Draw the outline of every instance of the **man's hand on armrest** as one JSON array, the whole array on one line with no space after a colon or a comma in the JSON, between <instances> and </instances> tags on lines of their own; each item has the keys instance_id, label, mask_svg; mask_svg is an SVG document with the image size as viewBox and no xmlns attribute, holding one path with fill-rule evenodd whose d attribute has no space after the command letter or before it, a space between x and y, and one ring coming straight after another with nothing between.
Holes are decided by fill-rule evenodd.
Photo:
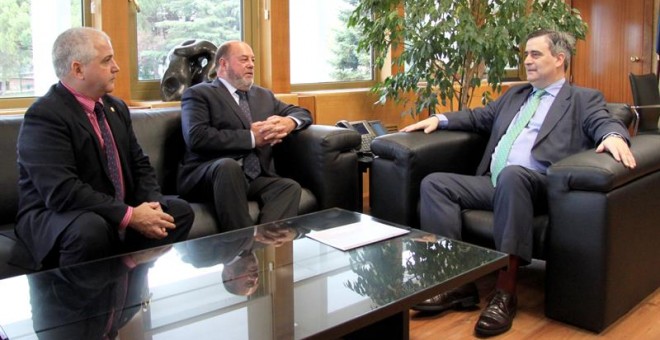
<instances>
[{"instance_id":1,"label":"man's hand on armrest","mask_svg":"<svg viewBox=\"0 0 660 340\"><path fill-rule=\"evenodd\" d=\"M401 129L400 132L410 132L419 130L423 130L427 134L437 130L440 122L439 118L437 116L433 116L426 119L416 123L407 126Z\"/></svg>"},{"instance_id":2,"label":"man's hand on armrest","mask_svg":"<svg viewBox=\"0 0 660 340\"><path fill-rule=\"evenodd\" d=\"M601 153L607 151L612 155L615 160L622 163L626 168L633 169L636 167L636 162L634 157L625 139L621 136L617 134L613 134L604 139L596 149L596 152Z\"/></svg>"}]
</instances>

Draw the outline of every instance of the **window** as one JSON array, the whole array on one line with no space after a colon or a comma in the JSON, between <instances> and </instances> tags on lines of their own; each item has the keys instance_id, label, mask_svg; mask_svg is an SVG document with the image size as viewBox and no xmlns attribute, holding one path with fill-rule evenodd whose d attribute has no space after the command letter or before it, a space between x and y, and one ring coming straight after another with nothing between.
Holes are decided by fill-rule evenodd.
<instances>
[{"instance_id":1,"label":"window","mask_svg":"<svg viewBox=\"0 0 660 340\"><path fill-rule=\"evenodd\" d=\"M49 87L57 81L53 68L51 55L53 43L57 36L66 29L83 25L85 17L89 10L82 0L0 0L0 98L10 98L15 100L3 100L3 106L12 106L12 103L19 103L32 101L33 97L45 94Z\"/></svg>"},{"instance_id":2,"label":"window","mask_svg":"<svg viewBox=\"0 0 660 340\"><path fill-rule=\"evenodd\" d=\"M170 0L166 1L158 0L140 0L140 10L137 14L136 20L137 44L137 77L135 87L139 92L134 94L136 98L153 99L158 98L159 82L168 65L168 54L175 47L189 40L197 39L210 41L216 46L227 40L245 40L244 28L244 8L241 0Z\"/></svg>"},{"instance_id":3,"label":"window","mask_svg":"<svg viewBox=\"0 0 660 340\"><path fill-rule=\"evenodd\" d=\"M374 79L371 54L366 52L357 52L358 37L355 31L346 27L347 20L353 10L356 6L357 0L289 0L290 38L291 83L296 90L324 87L319 83L334 83L330 86L337 87L337 82L352 82L358 86L368 86Z\"/></svg>"},{"instance_id":4,"label":"window","mask_svg":"<svg viewBox=\"0 0 660 340\"><path fill-rule=\"evenodd\" d=\"M228 40L241 40L242 33L241 0L203 0L199 1L181 0L164 1L160 0L140 0L141 10L138 14L137 34L138 52L139 80L150 80L161 79L167 65L167 55L172 48L187 40L194 39L208 40L216 45Z\"/></svg>"}]
</instances>

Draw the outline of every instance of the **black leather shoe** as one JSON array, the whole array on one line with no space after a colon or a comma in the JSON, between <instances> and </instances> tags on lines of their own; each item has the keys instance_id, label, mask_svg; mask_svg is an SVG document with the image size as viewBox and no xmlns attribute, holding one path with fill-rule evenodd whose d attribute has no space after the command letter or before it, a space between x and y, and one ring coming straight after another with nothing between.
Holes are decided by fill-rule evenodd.
<instances>
[{"instance_id":1,"label":"black leather shoe","mask_svg":"<svg viewBox=\"0 0 660 340\"><path fill-rule=\"evenodd\" d=\"M516 313L517 305L517 299L516 295L507 293L499 289L486 308L482 312L475 326L475 332L478 337L487 337L501 334L507 331L511 328L513 319Z\"/></svg>"},{"instance_id":2,"label":"black leather shoe","mask_svg":"<svg viewBox=\"0 0 660 340\"><path fill-rule=\"evenodd\" d=\"M476 306L479 302L479 297L477 288L474 283L470 283L449 291L438 295L437 295L418 304L412 307L413 310L427 312L441 312L450 309L464 309Z\"/></svg>"}]
</instances>

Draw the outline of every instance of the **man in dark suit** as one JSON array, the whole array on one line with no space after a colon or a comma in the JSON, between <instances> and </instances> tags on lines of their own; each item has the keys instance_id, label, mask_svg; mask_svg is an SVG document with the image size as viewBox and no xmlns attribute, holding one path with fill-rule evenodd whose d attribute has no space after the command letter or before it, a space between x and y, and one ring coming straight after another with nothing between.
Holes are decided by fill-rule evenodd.
<instances>
[{"instance_id":1,"label":"man in dark suit","mask_svg":"<svg viewBox=\"0 0 660 340\"><path fill-rule=\"evenodd\" d=\"M182 98L182 126L186 149L185 155L179 171L179 191L186 199L213 202L220 226L228 231L253 225L248 209L248 200L256 200L261 206L259 222L264 223L297 215L301 192L300 185L291 179L278 177L272 163L272 148L289 134L311 125L311 115L307 110L293 105L288 105L276 99L271 91L253 84L254 70L254 53L248 44L238 41L229 41L218 47L215 57L218 77L213 82L198 84L186 90Z\"/></svg>"},{"instance_id":2,"label":"man in dark suit","mask_svg":"<svg viewBox=\"0 0 660 340\"><path fill-rule=\"evenodd\" d=\"M570 35L560 32L543 30L532 33L527 39L524 62L529 83L512 87L499 98L485 107L438 115L406 127L402 131L424 130L427 134L439 129L475 131L491 135L476 176L442 173L429 174L422 182L420 217L422 229L450 238L461 239L461 209L491 209L494 213L494 236L497 249L510 255L509 268L499 273L494 297L483 311L475 327L476 334L480 336L497 335L510 329L517 305L515 290L518 265L531 262L532 246L532 222L534 213L547 209L546 170L552 164L570 155L596 146L596 152L608 152L625 167L635 168L635 160L628 146L629 134L621 122L609 116L601 93L591 89L575 87L566 82L565 77L575 41ZM442 311L447 309L474 306L479 302L476 286L472 283L423 302L413 309L425 311Z\"/></svg>"},{"instance_id":3,"label":"man in dark suit","mask_svg":"<svg viewBox=\"0 0 660 340\"><path fill-rule=\"evenodd\" d=\"M16 234L29 250L35 268L69 265L129 251L161 245L185 239L195 217L188 203L178 198L162 196L155 173L138 143L133 131L129 111L125 103L118 98L108 95L114 88L115 76L119 70L109 38L105 33L91 28L73 28L64 32L56 39L53 49L53 62L59 81L27 110L18 138L19 195Z\"/></svg>"}]
</instances>

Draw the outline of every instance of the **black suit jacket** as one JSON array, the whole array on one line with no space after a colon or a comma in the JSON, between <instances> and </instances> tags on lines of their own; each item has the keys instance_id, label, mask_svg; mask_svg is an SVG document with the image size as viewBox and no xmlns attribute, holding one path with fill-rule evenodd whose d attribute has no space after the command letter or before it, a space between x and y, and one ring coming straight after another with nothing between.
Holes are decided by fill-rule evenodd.
<instances>
[{"instance_id":1,"label":"black suit jacket","mask_svg":"<svg viewBox=\"0 0 660 340\"><path fill-rule=\"evenodd\" d=\"M620 120L611 117L606 108L604 98L600 92L592 89L577 87L565 83L558 93L549 110L532 148L532 155L538 161L548 166L568 156L594 147L607 133L615 132L629 140L629 134L626 128ZM483 157L477 169L477 175L483 175L488 173L492 154L497 144L506 131L511 122L533 89L529 83L512 87L504 93L501 97L482 108L467 110L446 114L448 121L447 129L453 130L469 130L490 135Z\"/></svg>"},{"instance_id":2,"label":"black suit jacket","mask_svg":"<svg viewBox=\"0 0 660 340\"><path fill-rule=\"evenodd\" d=\"M249 123L243 112L225 86L218 78L210 83L201 83L187 89L182 96L182 126L184 138L187 147L180 171L180 184L182 191L201 181L205 171L197 168L202 164L220 158L242 159L253 150ZM253 85L248 92L248 99L253 122L262 121L273 115L296 117L300 122L299 130L305 128L312 123L311 114L304 108L284 103L276 98L272 92L264 88ZM272 147L265 146L255 149L262 167L262 172L271 176L276 176L272 162Z\"/></svg>"},{"instance_id":3,"label":"black suit jacket","mask_svg":"<svg viewBox=\"0 0 660 340\"><path fill-rule=\"evenodd\" d=\"M93 212L101 216L114 225L119 225L125 214L129 205L136 206L145 201L161 201L162 197L154 171L138 143L134 134L128 108L120 99L107 95L103 97L104 107L108 123L112 131L121 162L125 189L125 198L123 202L115 199L113 186L107 172L106 159L97 137L83 109L75 98L62 84L52 85L48 93L39 99L27 110L18 136L19 200L16 233L29 249L36 263L40 263L52 248L60 233L82 212Z\"/></svg>"}]
</instances>

